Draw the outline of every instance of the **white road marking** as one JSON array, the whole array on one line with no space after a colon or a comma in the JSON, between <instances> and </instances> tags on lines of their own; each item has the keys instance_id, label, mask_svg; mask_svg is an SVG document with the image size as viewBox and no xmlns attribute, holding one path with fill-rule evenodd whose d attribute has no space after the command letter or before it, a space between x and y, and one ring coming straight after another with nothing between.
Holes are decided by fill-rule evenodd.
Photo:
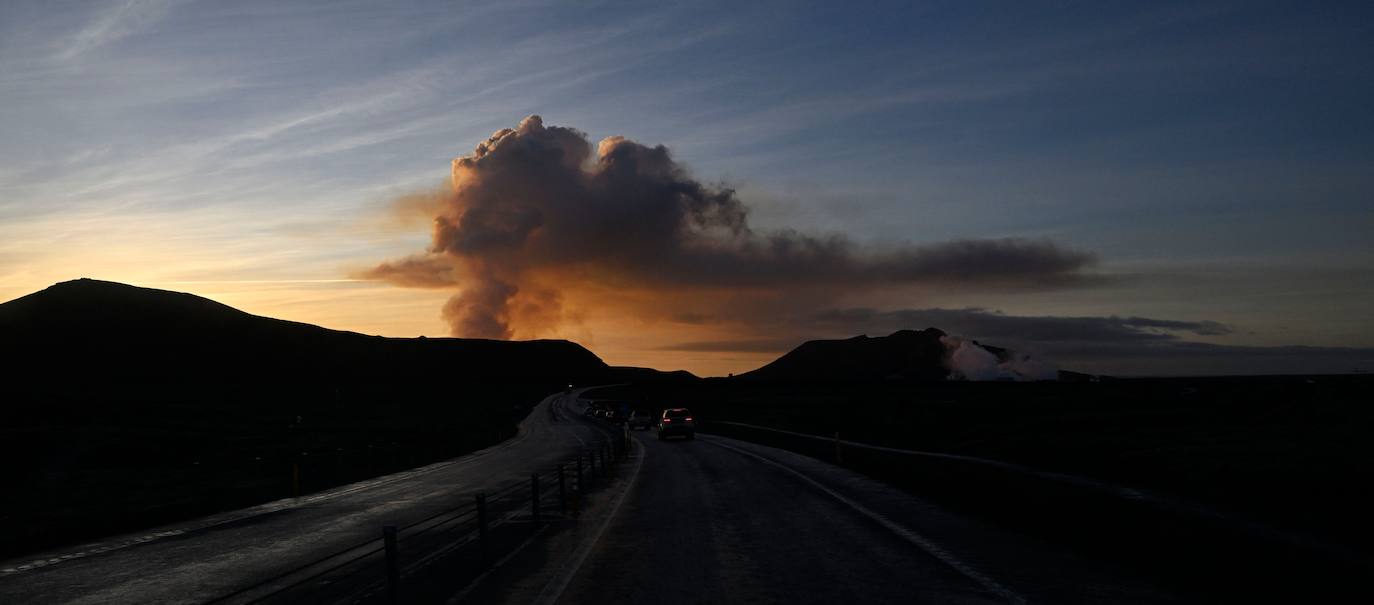
<instances>
[{"instance_id":1,"label":"white road marking","mask_svg":"<svg viewBox=\"0 0 1374 605\"><path fill-rule=\"evenodd\" d=\"M118 544L107 545L95 548L62 555L46 559L33 561L23 565L2 569L0 573L16 573L49 566L95 554L99 554L122 548L145 543L165 537L182 534L186 531L178 529L160 532L128 539Z\"/></svg>"},{"instance_id":2,"label":"white road marking","mask_svg":"<svg viewBox=\"0 0 1374 605\"><path fill-rule=\"evenodd\" d=\"M717 442L714 438L706 438L706 443L752 458L790 474L870 519L981 585L985 588L1012 603L1024 604L1028 601L1022 596L987 576L934 542L915 532L888 519L884 516L835 491L804 474L787 466L751 452Z\"/></svg>"},{"instance_id":3,"label":"white road marking","mask_svg":"<svg viewBox=\"0 0 1374 605\"><path fill-rule=\"evenodd\" d=\"M635 439L634 445L640 454L637 459L625 488L617 496L611 509L591 538L583 544L572 560L561 568L533 601L538 605L551 605L557 602L603 535L609 525L616 516L627 495L634 487L645 459L648 457L647 449Z\"/></svg>"}]
</instances>

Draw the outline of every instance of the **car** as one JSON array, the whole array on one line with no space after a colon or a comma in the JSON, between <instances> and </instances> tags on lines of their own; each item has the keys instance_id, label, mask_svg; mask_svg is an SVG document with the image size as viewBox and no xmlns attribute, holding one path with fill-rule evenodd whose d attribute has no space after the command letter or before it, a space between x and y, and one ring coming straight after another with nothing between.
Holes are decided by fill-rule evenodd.
<instances>
[{"instance_id":1,"label":"car","mask_svg":"<svg viewBox=\"0 0 1374 605\"><path fill-rule=\"evenodd\" d=\"M605 419L610 422L616 424L621 424L626 422L628 418L624 412L616 409L612 409L607 412Z\"/></svg>"},{"instance_id":2,"label":"car","mask_svg":"<svg viewBox=\"0 0 1374 605\"><path fill-rule=\"evenodd\" d=\"M600 419L605 419L609 412L609 410L603 409L596 409L593 417Z\"/></svg>"},{"instance_id":3,"label":"car","mask_svg":"<svg viewBox=\"0 0 1374 605\"><path fill-rule=\"evenodd\" d=\"M650 413L640 410L636 410L630 416L627 422L629 430L641 429L648 430L654 426L653 419Z\"/></svg>"},{"instance_id":4,"label":"car","mask_svg":"<svg viewBox=\"0 0 1374 605\"><path fill-rule=\"evenodd\" d=\"M658 439L663 440L671 436L683 436L689 439L694 439L696 422L690 410L686 408L670 408L663 411L658 424Z\"/></svg>"}]
</instances>

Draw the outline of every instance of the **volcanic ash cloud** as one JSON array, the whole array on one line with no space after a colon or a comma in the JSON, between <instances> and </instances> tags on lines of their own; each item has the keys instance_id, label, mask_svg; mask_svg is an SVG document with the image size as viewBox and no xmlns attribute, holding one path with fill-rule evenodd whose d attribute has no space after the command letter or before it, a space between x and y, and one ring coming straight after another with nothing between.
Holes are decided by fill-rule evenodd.
<instances>
[{"instance_id":1,"label":"volcanic ash cloud","mask_svg":"<svg viewBox=\"0 0 1374 605\"><path fill-rule=\"evenodd\" d=\"M713 309L681 308L684 300L703 300L701 293L729 292L735 299L762 292L761 313L813 311L828 291L857 291L906 284L1005 284L1053 287L1089 279L1082 271L1093 263L1092 255L1040 240L967 240L866 251L842 236L802 234L791 230L762 232L750 228L747 207L729 187L704 184L692 178L663 145L649 147L621 137L607 137L593 149L585 134L569 127L545 126L540 116L529 116L513 129L502 129L453 162L450 188L426 198L435 210L430 248L423 253L379 264L361 275L408 287L451 288L457 291L441 311L455 336L489 338L534 337L549 333L569 318L566 307L568 289L588 284L660 296L663 303L641 307L635 312L671 316L686 313L713 314Z\"/></svg>"}]
</instances>

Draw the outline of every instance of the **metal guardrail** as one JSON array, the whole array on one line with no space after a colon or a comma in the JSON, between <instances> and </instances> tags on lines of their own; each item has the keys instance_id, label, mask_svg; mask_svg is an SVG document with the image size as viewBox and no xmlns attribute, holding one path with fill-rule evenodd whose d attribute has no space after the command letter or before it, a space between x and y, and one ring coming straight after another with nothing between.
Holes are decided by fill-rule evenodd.
<instances>
[{"instance_id":1,"label":"metal guardrail","mask_svg":"<svg viewBox=\"0 0 1374 605\"><path fill-rule=\"evenodd\" d=\"M917 450L911 450L888 447L840 439L838 432L834 438L730 421L711 421L709 425L724 425L774 433L830 444L835 448L835 459L842 461L844 448L941 460L955 461L995 468L1037 478L1105 492L1126 499L1155 503L1161 506L1180 507L1178 502L1142 489L1124 487L1080 476L1045 471L1009 462L963 455ZM1206 511L1198 505L1197 510Z\"/></svg>"},{"instance_id":2,"label":"metal guardrail","mask_svg":"<svg viewBox=\"0 0 1374 605\"><path fill-rule=\"evenodd\" d=\"M1196 502L1143 489L1117 485L1087 477L1046 471L1010 462L963 455L888 447L841 439L838 433L830 437L732 421L708 421L702 428L703 432L721 434L831 460L843 466L876 468L885 466L882 461L895 458L905 461L903 473L927 473L958 487L971 487L973 492L995 496L1002 490L1021 495L1032 494L1038 498L1049 496L1057 503L1080 506L1109 505L1119 513L1134 510L1177 520L1186 531L1219 530L1337 561L1359 561L1362 555L1301 533L1283 530L1237 514L1221 512ZM759 439L757 434L772 435L793 443L779 443L778 439ZM757 433L752 439L740 431ZM718 431L711 427L724 427L734 430ZM884 468L889 477L893 476L892 468ZM920 469L912 468L917 461L923 463ZM864 453L866 460L853 460ZM812 445L800 448L798 441Z\"/></svg>"},{"instance_id":3,"label":"metal guardrail","mask_svg":"<svg viewBox=\"0 0 1374 605\"><path fill-rule=\"evenodd\" d=\"M406 578L423 571L429 564L459 550L473 546L478 550L478 574L490 566L497 556L491 530L517 519L543 524L580 512L584 495L613 473L614 462L628 457L628 443L622 437L608 435L604 441L599 441L559 464L510 483L495 491L462 496L465 502L402 525L383 525L377 536L285 570L258 582L208 600L206 604L234 602L260 603L288 596L310 583L324 579L332 574L352 575L361 567L372 566L384 580L359 586L356 593L366 595L384 592L393 603L402 597ZM414 554L409 565L403 565L401 554L407 550ZM371 558L379 559L374 563L367 562Z\"/></svg>"}]
</instances>

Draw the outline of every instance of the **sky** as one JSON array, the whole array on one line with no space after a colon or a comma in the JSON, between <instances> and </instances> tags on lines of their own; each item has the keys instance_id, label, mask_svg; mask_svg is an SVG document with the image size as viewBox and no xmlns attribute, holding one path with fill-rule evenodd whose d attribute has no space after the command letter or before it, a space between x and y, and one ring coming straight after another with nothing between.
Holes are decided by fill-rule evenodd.
<instances>
[{"instance_id":1,"label":"sky","mask_svg":"<svg viewBox=\"0 0 1374 605\"><path fill-rule=\"evenodd\" d=\"M721 3L384 2L14 1L0 3L0 301L83 276L199 294L250 312L371 334L573 339L612 363L720 375L752 369L805 340L938 327L953 334L1032 353L1063 368L1123 375L1367 371L1374 369L1374 41L1374 8L1363 2Z\"/></svg>"}]
</instances>

